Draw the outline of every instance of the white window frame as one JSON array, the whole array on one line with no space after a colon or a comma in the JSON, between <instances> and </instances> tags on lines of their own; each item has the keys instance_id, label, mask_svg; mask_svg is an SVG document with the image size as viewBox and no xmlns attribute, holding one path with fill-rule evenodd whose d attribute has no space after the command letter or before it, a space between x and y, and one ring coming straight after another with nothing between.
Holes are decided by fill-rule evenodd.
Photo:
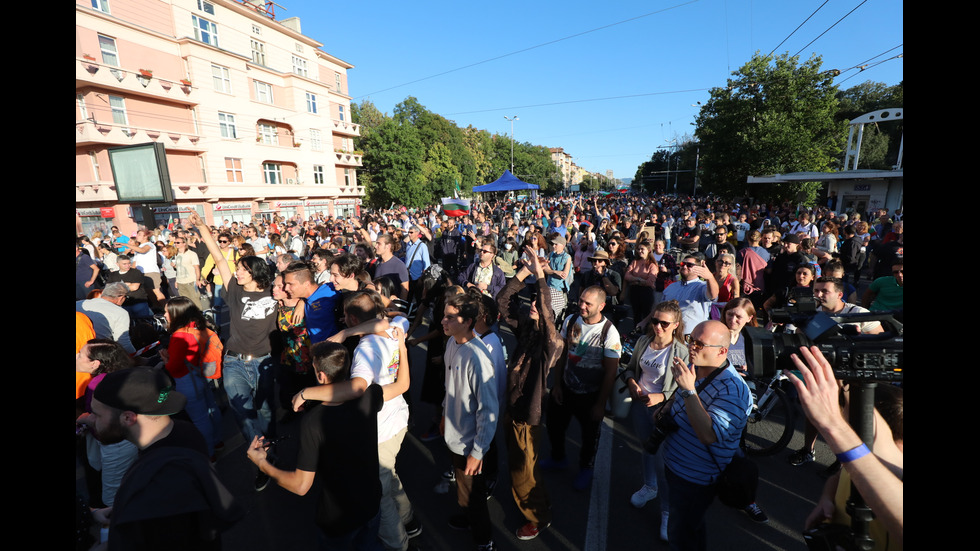
<instances>
[{"instance_id":1,"label":"white window frame","mask_svg":"<svg viewBox=\"0 0 980 551\"><path fill-rule=\"evenodd\" d=\"M214 5L212 3L202 0L198 0L197 5L198 3L198 9L213 16L215 15L214 9Z\"/></svg>"},{"instance_id":2,"label":"white window frame","mask_svg":"<svg viewBox=\"0 0 980 551\"><path fill-rule=\"evenodd\" d=\"M345 120L345 113L344 106L342 105L338 105L338 110L339 120L342 122L346 121Z\"/></svg>"},{"instance_id":3,"label":"white window frame","mask_svg":"<svg viewBox=\"0 0 980 551\"><path fill-rule=\"evenodd\" d=\"M267 145L279 145L277 126L264 123L258 123L258 132L260 139L260 143Z\"/></svg>"},{"instance_id":4,"label":"white window frame","mask_svg":"<svg viewBox=\"0 0 980 551\"><path fill-rule=\"evenodd\" d=\"M253 24L252 26L252 30L253 34L257 35L261 35L261 27L258 25Z\"/></svg>"},{"instance_id":5,"label":"white window frame","mask_svg":"<svg viewBox=\"0 0 980 551\"><path fill-rule=\"evenodd\" d=\"M335 80L336 88L338 92L341 92L342 86L342 78L340 73L339 72L335 72Z\"/></svg>"},{"instance_id":6,"label":"white window frame","mask_svg":"<svg viewBox=\"0 0 980 551\"><path fill-rule=\"evenodd\" d=\"M306 60L298 56L293 55L292 58L293 73L304 77L308 77L308 65Z\"/></svg>"},{"instance_id":7,"label":"white window frame","mask_svg":"<svg viewBox=\"0 0 980 551\"><path fill-rule=\"evenodd\" d=\"M230 183L243 183L244 179L242 165L242 158L235 158L225 157L226 180Z\"/></svg>"},{"instance_id":8,"label":"white window frame","mask_svg":"<svg viewBox=\"0 0 980 551\"><path fill-rule=\"evenodd\" d=\"M206 183L208 182L206 166L205 160L203 155L198 157L201 171L202 173L202 182Z\"/></svg>"},{"instance_id":9,"label":"white window frame","mask_svg":"<svg viewBox=\"0 0 980 551\"><path fill-rule=\"evenodd\" d=\"M111 14L109 4L109 0L91 0L91 7L96 10L107 14Z\"/></svg>"},{"instance_id":10,"label":"white window frame","mask_svg":"<svg viewBox=\"0 0 980 551\"><path fill-rule=\"evenodd\" d=\"M295 43L295 51L298 53L302 53L304 52L304 48L302 44L300 43Z\"/></svg>"},{"instance_id":11,"label":"white window frame","mask_svg":"<svg viewBox=\"0 0 980 551\"><path fill-rule=\"evenodd\" d=\"M283 183L282 172L282 168L280 164L276 163L263 163L263 180L265 184L272 185L278 185Z\"/></svg>"},{"instance_id":12,"label":"white window frame","mask_svg":"<svg viewBox=\"0 0 980 551\"><path fill-rule=\"evenodd\" d=\"M230 74L229 68L212 63L211 67L214 89L219 92L230 94L232 93Z\"/></svg>"},{"instance_id":13,"label":"white window frame","mask_svg":"<svg viewBox=\"0 0 980 551\"><path fill-rule=\"evenodd\" d=\"M265 66L265 53L264 48L265 44L263 42L252 39L250 40L251 46L251 56L253 62L260 65Z\"/></svg>"},{"instance_id":14,"label":"white window frame","mask_svg":"<svg viewBox=\"0 0 980 551\"><path fill-rule=\"evenodd\" d=\"M218 112L218 118L221 137L228 139L237 139L237 128L234 114Z\"/></svg>"},{"instance_id":15,"label":"white window frame","mask_svg":"<svg viewBox=\"0 0 980 551\"><path fill-rule=\"evenodd\" d=\"M313 176L314 184L325 184L325 171L323 165L313 165Z\"/></svg>"},{"instance_id":16,"label":"white window frame","mask_svg":"<svg viewBox=\"0 0 980 551\"><path fill-rule=\"evenodd\" d=\"M113 120L113 124L121 126L129 126L125 103L125 98L119 96L109 95L110 103L110 108ZM113 105L114 101L119 105Z\"/></svg>"},{"instance_id":17,"label":"white window frame","mask_svg":"<svg viewBox=\"0 0 980 551\"><path fill-rule=\"evenodd\" d=\"M273 89L272 85L258 80L253 80L256 100L261 102L270 104L274 103Z\"/></svg>"},{"instance_id":18,"label":"white window frame","mask_svg":"<svg viewBox=\"0 0 980 551\"><path fill-rule=\"evenodd\" d=\"M100 34L99 33L98 38L102 60L103 64L112 67L120 67L118 49L115 40L116 39Z\"/></svg>"},{"instance_id":19,"label":"white window frame","mask_svg":"<svg viewBox=\"0 0 980 551\"><path fill-rule=\"evenodd\" d=\"M320 129L311 128L310 131L311 143L311 147L313 151L323 151L322 139Z\"/></svg>"},{"instance_id":20,"label":"white window frame","mask_svg":"<svg viewBox=\"0 0 980 551\"><path fill-rule=\"evenodd\" d=\"M102 181L100 165L98 161L97 154L95 151L90 151L89 156L92 164L95 181Z\"/></svg>"},{"instance_id":21,"label":"white window frame","mask_svg":"<svg viewBox=\"0 0 980 551\"><path fill-rule=\"evenodd\" d=\"M344 174L345 186L347 187L351 186L351 180L350 169L348 168L344 168Z\"/></svg>"},{"instance_id":22,"label":"white window frame","mask_svg":"<svg viewBox=\"0 0 980 551\"><path fill-rule=\"evenodd\" d=\"M217 25L213 22L207 19L201 18L196 15L192 15L192 23L194 30L194 38L199 41L219 48L219 43Z\"/></svg>"},{"instance_id":23,"label":"white window frame","mask_svg":"<svg viewBox=\"0 0 980 551\"><path fill-rule=\"evenodd\" d=\"M307 111L313 114L317 114L317 99L315 94L306 91L306 103Z\"/></svg>"},{"instance_id":24,"label":"white window frame","mask_svg":"<svg viewBox=\"0 0 980 551\"><path fill-rule=\"evenodd\" d=\"M88 120L87 108L85 104L85 100L84 95L79 93L80 94L76 94L78 107L79 107L79 113L81 117L81 120Z\"/></svg>"}]
</instances>

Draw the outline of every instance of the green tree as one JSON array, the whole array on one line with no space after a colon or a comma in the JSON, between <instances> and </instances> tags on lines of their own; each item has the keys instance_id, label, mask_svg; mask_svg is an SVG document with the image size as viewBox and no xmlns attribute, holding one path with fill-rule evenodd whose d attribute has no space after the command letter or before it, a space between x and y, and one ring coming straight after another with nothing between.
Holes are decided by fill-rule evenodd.
<instances>
[{"instance_id":1,"label":"green tree","mask_svg":"<svg viewBox=\"0 0 980 551\"><path fill-rule=\"evenodd\" d=\"M377 208L388 206L392 203L413 207L420 207L431 203L431 194L426 188L422 172L425 150L416 129L409 124L400 124L391 118L386 119L365 138L365 152L363 173L368 173L371 185L367 190L369 204Z\"/></svg>"},{"instance_id":2,"label":"green tree","mask_svg":"<svg viewBox=\"0 0 980 551\"><path fill-rule=\"evenodd\" d=\"M804 171L826 172L841 157L847 130L846 123L835 120L838 109L837 88L833 83L835 71L821 71L821 58L815 55L801 65L797 56L763 56L756 53L751 60L732 75L726 86L712 89L710 98L702 108L696 120L696 136L700 144L700 182L704 190L726 196L754 196L769 200L789 199L806 203L814 201L820 184L815 182L751 186L746 183L747 176Z\"/></svg>"},{"instance_id":3,"label":"green tree","mask_svg":"<svg viewBox=\"0 0 980 551\"><path fill-rule=\"evenodd\" d=\"M847 122L870 112L886 109L903 108L903 83L891 86L879 82L867 81L838 93L839 107L836 120ZM858 168L889 169L897 163L898 151L904 129L904 120L865 126Z\"/></svg>"}]
</instances>

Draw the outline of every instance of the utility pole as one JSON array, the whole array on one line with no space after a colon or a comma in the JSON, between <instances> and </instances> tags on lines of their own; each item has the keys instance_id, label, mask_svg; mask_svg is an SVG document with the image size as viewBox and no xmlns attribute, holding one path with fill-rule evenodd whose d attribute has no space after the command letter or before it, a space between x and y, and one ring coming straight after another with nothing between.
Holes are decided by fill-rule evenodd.
<instances>
[{"instance_id":1,"label":"utility pole","mask_svg":"<svg viewBox=\"0 0 980 551\"><path fill-rule=\"evenodd\" d=\"M514 122L520 119L516 116L510 117L504 116L505 119L510 121L511 123L511 173L515 172L514 171Z\"/></svg>"}]
</instances>

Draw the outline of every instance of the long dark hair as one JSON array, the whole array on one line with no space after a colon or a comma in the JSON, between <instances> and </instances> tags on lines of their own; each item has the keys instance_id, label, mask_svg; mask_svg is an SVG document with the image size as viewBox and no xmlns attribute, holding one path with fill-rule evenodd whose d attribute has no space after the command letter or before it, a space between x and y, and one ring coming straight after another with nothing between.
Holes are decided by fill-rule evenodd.
<instances>
[{"instance_id":1,"label":"long dark hair","mask_svg":"<svg viewBox=\"0 0 980 551\"><path fill-rule=\"evenodd\" d=\"M266 290L270 288L274 278L274 275L270 268L268 263L263 259L253 255L241 257L237 263L241 265L248 271L260 290Z\"/></svg>"},{"instance_id":2,"label":"long dark hair","mask_svg":"<svg viewBox=\"0 0 980 551\"><path fill-rule=\"evenodd\" d=\"M168 332L172 334L179 329L192 325L201 330L207 327L205 318L202 312L189 298L182 296L176 296L168 300L165 306L167 314L169 315L170 321L168 328Z\"/></svg>"}]
</instances>

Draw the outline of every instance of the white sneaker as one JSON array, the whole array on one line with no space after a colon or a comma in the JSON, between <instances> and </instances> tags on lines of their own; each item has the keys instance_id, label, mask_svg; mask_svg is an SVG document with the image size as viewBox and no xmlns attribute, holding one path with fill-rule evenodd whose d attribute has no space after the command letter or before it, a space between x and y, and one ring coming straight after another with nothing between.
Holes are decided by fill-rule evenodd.
<instances>
[{"instance_id":1,"label":"white sneaker","mask_svg":"<svg viewBox=\"0 0 980 551\"><path fill-rule=\"evenodd\" d=\"M633 506L637 508L641 508L648 502L656 498L659 490L645 484L631 496L630 501Z\"/></svg>"},{"instance_id":2,"label":"white sneaker","mask_svg":"<svg viewBox=\"0 0 980 551\"><path fill-rule=\"evenodd\" d=\"M662 518L660 529L660 539L665 542L669 541L668 540L668 524L669 512L662 512L661 516Z\"/></svg>"}]
</instances>

